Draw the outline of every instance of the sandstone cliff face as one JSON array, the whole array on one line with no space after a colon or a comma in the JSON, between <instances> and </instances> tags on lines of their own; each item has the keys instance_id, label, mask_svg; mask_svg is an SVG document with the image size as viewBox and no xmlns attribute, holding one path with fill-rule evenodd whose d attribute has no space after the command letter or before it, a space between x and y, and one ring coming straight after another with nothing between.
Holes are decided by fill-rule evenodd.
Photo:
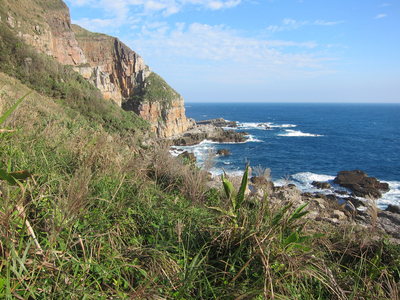
<instances>
[{"instance_id":1,"label":"sandstone cliff face","mask_svg":"<svg viewBox=\"0 0 400 300\"><path fill-rule=\"evenodd\" d=\"M74 33L80 47L83 51L87 60L87 65L77 65L75 69L102 91L106 99L112 99L121 106L123 99L129 98L140 88L150 71L140 56L129 48L116 38L101 34L92 33L76 25L72 25Z\"/></svg>"},{"instance_id":2,"label":"sandstone cliff face","mask_svg":"<svg viewBox=\"0 0 400 300\"><path fill-rule=\"evenodd\" d=\"M171 101L169 108L163 108L161 102L145 102L138 105L136 109L137 113L143 118L148 121L152 124L152 129L159 137L164 138L173 137L178 135L185 131L194 125L193 121L186 118L184 106L184 100L181 98Z\"/></svg>"},{"instance_id":3,"label":"sandstone cliff face","mask_svg":"<svg viewBox=\"0 0 400 300\"><path fill-rule=\"evenodd\" d=\"M98 88L106 99L110 99L126 109L132 110L151 123L153 132L159 137L171 137L185 131L194 124L186 118L183 99L177 94L165 105L164 100L155 95L150 98L140 98L146 86L146 80L152 73L139 55L116 38L101 34L93 33L71 23L68 7L60 0L4 0L4 6L0 10L0 22L6 23L10 27L22 38L41 52L53 57L63 64L70 65L85 78Z\"/></svg>"}]
</instances>

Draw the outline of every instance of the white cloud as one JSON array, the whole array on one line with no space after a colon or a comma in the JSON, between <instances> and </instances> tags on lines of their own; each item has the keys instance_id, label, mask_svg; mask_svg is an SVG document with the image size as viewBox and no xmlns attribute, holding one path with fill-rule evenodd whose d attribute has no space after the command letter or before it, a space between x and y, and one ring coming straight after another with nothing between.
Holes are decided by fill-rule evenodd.
<instances>
[{"instance_id":1,"label":"white cloud","mask_svg":"<svg viewBox=\"0 0 400 300\"><path fill-rule=\"evenodd\" d=\"M135 46L139 53L145 53L147 57L152 57L152 61L158 57L166 60L177 61L187 59L191 61L202 61L207 64L227 65L236 65L238 69L247 67L257 69L272 69L277 66L292 69L304 68L319 69L323 67L323 62L329 59L326 57L320 57L315 49L315 54L310 53L311 50L318 48L317 44L311 41L301 42L259 39L241 36L234 30L222 25L214 26L205 24L195 23L187 25L182 23L178 23L172 28L161 31L155 28L144 27L139 38L127 43Z\"/></svg>"},{"instance_id":2,"label":"white cloud","mask_svg":"<svg viewBox=\"0 0 400 300\"><path fill-rule=\"evenodd\" d=\"M384 14L382 13L377 15L373 18L376 19L380 19L388 17L387 16L387 14Z\"/></svg>"},{"instance_id":3,"label":"white cloud","mask_svg":"<svg viewBox=\"0 0 400 300\"><path fill-rule=\"evenodd\" d=\"M286 31L296 30L304 26L310 25L313 26L332 26L344 23L345 22L341 20L339 21L329 21L318 19L320 20L310 21L299 21L294 19L288 18L284 18L286 19L283 19L280 25L271 25L266 28L268 32L269 31L273 33L277 32Z\"/></svg>"}]
</instances>

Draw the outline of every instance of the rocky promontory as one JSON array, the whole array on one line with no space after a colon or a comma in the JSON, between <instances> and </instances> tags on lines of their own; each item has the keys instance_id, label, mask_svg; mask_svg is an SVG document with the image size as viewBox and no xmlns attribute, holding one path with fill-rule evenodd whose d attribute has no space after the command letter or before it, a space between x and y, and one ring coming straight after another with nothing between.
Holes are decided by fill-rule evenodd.
<instances>
[{"instance_id":1,"label":"rocky promontory","mask_svg":"<svg viewBox=\"0 0 400 300\"><path fill-rule=\"evenodd\" d=\"M176 137L172 139L172 144L176 146L188 146L195 145L205 140L210 140L214 142L221 143L243 143L247 140L246 137L247 133L243 132L239 132L232 130L226 130L220 127L215 126L211 124L201 124L195 126L180 136Z\"/></svg>"}]
</instances>

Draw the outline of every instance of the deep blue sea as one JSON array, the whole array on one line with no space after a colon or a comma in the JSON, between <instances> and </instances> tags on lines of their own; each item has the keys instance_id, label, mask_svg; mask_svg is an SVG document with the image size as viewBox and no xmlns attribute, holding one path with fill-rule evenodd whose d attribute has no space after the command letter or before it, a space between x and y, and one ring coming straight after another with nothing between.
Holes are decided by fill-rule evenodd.
<instances>
[{"instance_id":1,"label":"deep blue sea","mask_svg":"<svg viewBox=\"0 0 400 300\"><path fill-rule=\"evenodd\" d=\"M239 122L239 130L249 133L248 142L240 144L218 144L205 141L197 146L187 148L194 152L201 163L209 150L229 149L233 155L216 158L213 172L217 174L223 169L228 172L240 172L248 161L253 166L260 166L271 169L273 179L277 182L283 178L289 179L304 190L310 189L312 180L332 180L339 170L361 169L369 175L390 183L392 190L384 196L380 203L400 203L400 104L320 104L266 103L261 104L251 103L188 103L186 107L187 116L196 120L202 120L222 117L227 120Z\"/></svg>"}]
</instances>

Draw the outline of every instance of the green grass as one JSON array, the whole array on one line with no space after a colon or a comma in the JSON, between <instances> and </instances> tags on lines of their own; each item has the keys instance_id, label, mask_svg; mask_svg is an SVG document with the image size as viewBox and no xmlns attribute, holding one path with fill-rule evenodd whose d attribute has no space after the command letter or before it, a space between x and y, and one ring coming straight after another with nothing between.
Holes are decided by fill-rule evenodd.
<instances>
[{"instance_id":1,"label":"green grass","mask_svg":"<svg viewBox=\"0 0 400 300\"><path fill-rule=\"evenodd\" d=\"M128 101L132 101L136 104L145 102L149 103L153 103L158 102L165 109L171 106L172 101L179 99L181 96L171 87L166 83L164 79L157 74L152 71L149 76L145 80L143 87L140 87L134 97Z\"/></svg>"}]
</instances>

